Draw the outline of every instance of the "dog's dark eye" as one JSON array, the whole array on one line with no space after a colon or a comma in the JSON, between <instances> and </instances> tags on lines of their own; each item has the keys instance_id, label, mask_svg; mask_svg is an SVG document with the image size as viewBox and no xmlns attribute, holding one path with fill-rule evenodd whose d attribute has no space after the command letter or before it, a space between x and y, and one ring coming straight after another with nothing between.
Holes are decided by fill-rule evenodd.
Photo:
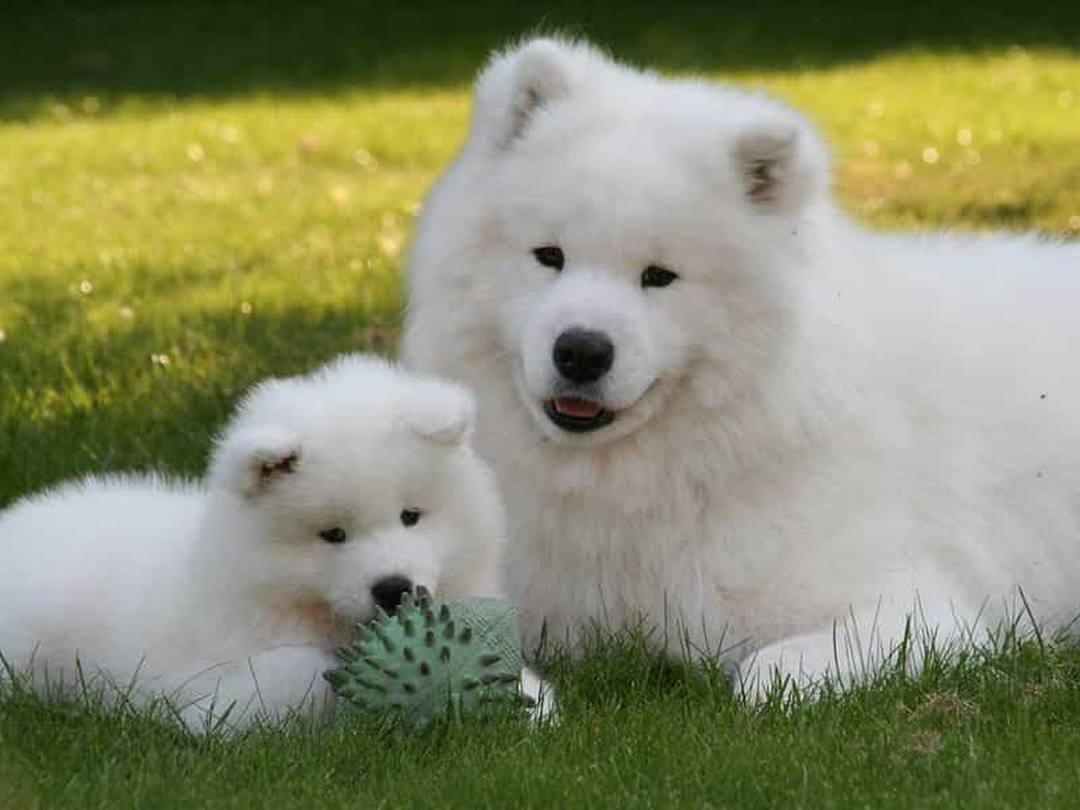
<instances>
[{"instance_id":1,"label":"dog's dark eye","mask_svg":"<svg viewBox=\"0 0 1080 810\"><path fill-rule=\"evenodd\" d=\"M564 255L562 249L554 245L548 245L535 248L532 252L538 263L543 266L559 270L563 269L564 263Z\"/></svg>"},{"instance_id":2,"label":"dog's dark eye","mask_svg":"<svg viewBox=\"0 0 1080 810\"><path fill-rule=\"evenodd\" d=\"M655 265L650 265L642 272L641 279L642 288L658 287L656 288L669 286L672 282L679 278L678 274L665 268Z\"/></svg>"},{"instance_id":3,"label":"dog's dark eye","mask_svg":"<svg viewBox=\"0 0 1080 810\"><path fill-rule=\"evenodd\" d=\"M339 527L333 527L319 532L319 536L325 541L332 544L339 544L345 542L347 538L345 530Z\"/></svg>"},{"instance_id":4,"label":"dog's dark eye","mask_svg":"<svg viewBox=\"0 0 1080 810\"><path fill-rule=\"evenodd\" d=\"M406 508L400 514L400 519L402 524L406 527L411 527L417 524L422 514L421 510L409 508Z\"/></svg>"}]
</instances>

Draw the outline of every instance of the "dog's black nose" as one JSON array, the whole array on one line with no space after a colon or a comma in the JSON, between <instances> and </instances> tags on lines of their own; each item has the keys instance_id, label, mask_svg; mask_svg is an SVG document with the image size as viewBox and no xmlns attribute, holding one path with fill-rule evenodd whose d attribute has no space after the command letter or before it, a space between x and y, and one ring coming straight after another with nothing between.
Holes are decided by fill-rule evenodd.
<instances>
[{"instance_id":1,"label":"dog's black nose","mask_svg":"<svg viewBox=\"0 0 1080 810\"><path fill-rule=\"evenodd\" d=\"M593 383L611 369L614 359L614 347L607 335L602 332L573 328L561 333L555 341L553 351L553 362L561 376L575 383Z\"/></svg>"},{"instance_id":2,"label":"dog's black nose","mask_svg":"<svg viewBox=\"0 0 1080 810\"><path fill-rule=\"evenodd\" d=\"M395 575L378 580L372 587L371 592L375 603L389 614L394 614L399 606L403 595L413 590L413 582L405 576Z\"/></svg>"}]
</instances>

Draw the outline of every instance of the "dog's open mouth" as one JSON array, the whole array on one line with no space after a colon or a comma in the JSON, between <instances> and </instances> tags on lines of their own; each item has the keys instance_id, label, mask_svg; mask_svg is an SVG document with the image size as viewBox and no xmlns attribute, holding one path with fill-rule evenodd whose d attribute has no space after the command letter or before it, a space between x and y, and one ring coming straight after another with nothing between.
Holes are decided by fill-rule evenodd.
<instances>
[{"instance_id":1,"label":"dog's open mouth","mask_svg":"<svg viewBox=\"0 0 1080 810\"><path fill-rule=\"evenodd\" d=\"M562 429L570 432L583 433L592 431L610 424L615 418L615 412L608 410L600 403L587 399L576 397L555 397L544 402L544 410L549 419Z\"/></svg>"}]
</instances>

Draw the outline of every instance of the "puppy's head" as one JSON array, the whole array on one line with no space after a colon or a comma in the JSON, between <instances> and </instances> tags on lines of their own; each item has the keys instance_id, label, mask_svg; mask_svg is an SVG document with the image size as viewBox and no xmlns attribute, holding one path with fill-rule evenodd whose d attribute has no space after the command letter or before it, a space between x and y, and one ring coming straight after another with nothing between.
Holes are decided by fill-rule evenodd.
<instances>
[{"instance_id":1,"label":"puppy's head","mask_svg":"<svg viewBox=\"0 0 1080 810\"><path fill-rule=\"evenodd\" d=\"M220 440L212 463L210 483L244 514L244 538L219 537L223 546L236 541L235 549L271 598L325 604L335 616L349 620L368 619L379 605L391 613L405 593L421 585L437 593L448 573L467 559L492 553L488 546L502 535L500 506L486 471L468 447L474 409L472 395L456 385L409 375L380 360L349 356L309 376L264 382L248 396Z\"/></svg>"}]
</instances>

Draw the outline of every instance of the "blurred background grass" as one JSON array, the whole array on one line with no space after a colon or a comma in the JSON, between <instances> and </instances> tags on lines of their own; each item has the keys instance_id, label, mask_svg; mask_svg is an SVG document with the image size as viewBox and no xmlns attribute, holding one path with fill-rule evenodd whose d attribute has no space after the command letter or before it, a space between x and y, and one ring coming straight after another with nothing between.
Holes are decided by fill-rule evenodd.
<instances>
[{"instance_id":1,"label":"blurred background grass","mask_svg":"<svg viewBox=\"0 0 1080 810\"><path fill-rule=\"evenodd\" d=\"M1037 2L1021 6L1001 0L956 0L949 2L886 0L869 4L821 0L793 3L775 0L744 4L670 0L662 5L642 1L556 0L518 3L367 0L322 0L301 5L281 0L249 2L202 0L174 3L151 0L110 0L80 4L46 0L8 4L0 57L0 86L6 108L32 113L43 95L108 94L120 101L134 95L161 99L232 96L266 92L305 95L365 86L387 89L449 87L469 81L489 50L532 30L554 30L593 38L627 58L672 70L716 72L818 69L862 62L892 53L926 52L971 54L1018 46L1075 50L1080 32L1080 13L1073 4Z\"/></svg>"}]
</instances>

